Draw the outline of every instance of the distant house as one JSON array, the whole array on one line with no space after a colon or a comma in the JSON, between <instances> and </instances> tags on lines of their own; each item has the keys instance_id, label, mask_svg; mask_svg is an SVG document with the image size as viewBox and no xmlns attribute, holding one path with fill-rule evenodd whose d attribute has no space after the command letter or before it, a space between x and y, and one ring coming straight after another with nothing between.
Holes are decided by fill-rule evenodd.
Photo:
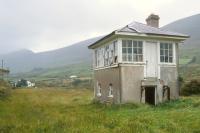
<instances>
[{"instance_id":1,"label":"distant house","mask_svg":"<svg viewBox=\"0 0 200 133\"><path fill-rule=\"evenodd\" d=\"M189 36L179 33L172 32L164 30L159 27L159 16L152 14L146 19L147 24L137 23L139 22L134 22L120 29L116 30L94 43L88 47L93 50L94 85L95 98L101 102L110 101L117 103L137 102L153 104L157 104L170 99L176 99L179 97L178 74L178 64L179 44L186 40Z\"/></svg>"},{"instance_id":2,"label":"distant house","mask_svg":"<svg viewBox=\"0 0 200 133\"><path fill-rule=\"evenodd\" d=\"M27 87L35 87L35 83L30 82L32 81L27 81Z\"/></svg>"},{"instance_id":3,"label":"distant house","mask_svg":"<svg viewBox=\"0 0 200 133\"><path fill-rule=\"evenodd\" d=\"M76 75L72 75L71 74L70 79L76 79L78 77Z\"/></svg>"},{"instance_id":4,"label":"distant house","mask_svg":"<svg viewBox=\"0 0 200 133\"><path fill-rule=\"evenodd\" d=\"M23 79L21 79L18 81L17 82L15 85L15 87L35 87L35 83L33 83L30 81Z\"/></svg>"}]
</instances>

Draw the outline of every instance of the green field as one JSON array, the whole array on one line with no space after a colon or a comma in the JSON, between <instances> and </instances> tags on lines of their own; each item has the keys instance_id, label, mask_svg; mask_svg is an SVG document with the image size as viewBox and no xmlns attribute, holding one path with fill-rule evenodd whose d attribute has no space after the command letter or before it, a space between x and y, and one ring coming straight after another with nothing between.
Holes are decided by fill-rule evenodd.
<instances>
[{"instance_id":1,"label":"green field","mask_svg":"<svg viewBox=\"0 0 200 133\"><path fill-rule=\"evenodd\" d=\"M103 105L95 103L92 103L93 91L86 89L75 89L47 88L37 88L35 89L20 89L12 90L10 96L5 99L0 100L0 133L33 133L31 132L41 133L45 132L52 133L60 133L64 132L69 133L108 133L112 132L119 133L167 133L167 132L174 133L200 133L200 98L197 96L187 97L183 97L179 100L166 103L155 107L147 105L139 104L113 105Z\"/></svg>"}]
</instances>

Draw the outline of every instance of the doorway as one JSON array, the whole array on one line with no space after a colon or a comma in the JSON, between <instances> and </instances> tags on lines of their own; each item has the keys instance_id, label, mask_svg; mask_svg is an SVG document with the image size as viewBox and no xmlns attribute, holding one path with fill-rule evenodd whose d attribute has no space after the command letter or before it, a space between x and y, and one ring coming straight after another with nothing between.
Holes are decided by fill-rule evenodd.
<instances>
[{"instance_id":1,"label":"doorway","mask_svg":"<svg viewBox=\"0 0 200 133\"><path fill-rule=\"evenodd\" d=\"M150 105L155 105L155 87L145 87L145 103L152 104Z\"/></svg>"}]
</instances>

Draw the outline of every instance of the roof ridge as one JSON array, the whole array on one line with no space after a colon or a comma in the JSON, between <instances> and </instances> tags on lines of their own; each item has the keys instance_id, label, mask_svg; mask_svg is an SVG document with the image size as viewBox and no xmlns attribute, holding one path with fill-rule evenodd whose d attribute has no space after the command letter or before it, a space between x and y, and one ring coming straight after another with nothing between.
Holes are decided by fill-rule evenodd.
<instances>
[{"instance_id":1,"label":"roof ridge","mask_svg":"<svg viewBox=\"0 0 200 133\"><path fill-rule=\"evenodd\" d=\"M133 25L134 22L134 24L138 22L134 21L127 25L128 29L129 28L136 31L137 32L142 32L137 29L130 26Z\"/></svg>"}]
</instances>

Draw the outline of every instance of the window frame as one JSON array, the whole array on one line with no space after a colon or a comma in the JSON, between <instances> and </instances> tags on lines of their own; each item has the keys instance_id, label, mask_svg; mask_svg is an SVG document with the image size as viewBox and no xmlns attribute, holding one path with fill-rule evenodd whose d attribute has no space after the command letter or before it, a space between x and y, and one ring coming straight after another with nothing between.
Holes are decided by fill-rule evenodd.
<instances>
[{"instance_id":1,"label":"window frame","mask_svg":"<svg viewBox=\"0 0 200 133\"><path fill-rule=\"evenodd\" d=\"M94 51L98 51L96 52L94 52L94 58L95 56L94 61L95 59L94 64L95 64L94 67L95 70L100 69L102 69L112 67L116 65L119 61L118 62L119 56L118 50L119 48L119 41L118 39L114 39L114 40L108 42L94 49Z\"/></svg>"},{"instance_id":2,"label":"window frame","mask_svg":"<svg viewBox=\"0 0 200 133\"><path fill-rule=\"evenodd\" d=\"M137 39L125 38L126 39L122 38L121 41L121 59L122 63L135 63L137 64L144 63L144 40L137 40L139 39L135 40ZM123 47L123 41L131 41L131 45L132 47L129 47L127 43L126 46L127 47ZM126 57L126 60L124 60L124 54L123 52L124 48L126 48L126 55L127 53ZM128 56L130 56L129 54L129 50L131 51L131 60L130 61ZM139 48L139 42L143 43L142 44L141 48L140 46ZM134 42L138 42L137 43L135 48L134 46ZM134 51L136 47L136 49L137 54L134 54ZM135 55L137 59L136 60L135 62L134 57ZM139 49L141 50L141 53L138 53ZM138 59L142 57L142 60L138 60ZM131 50L130 49L131 48Z\"/></svg>"},{"instance_id":3,"label":"window frame","mask_svg":"<svg viewBox=\"0 0 200 133\"><path fill-rule=\"evenodd\" d=\"M174 57L176 53L174 52L175 48L174 47L174 43L173 42L169 42L161 41L163 42L159 42L159 62L162 64L171 64L169 65L176 63L174 61ZM161 44L163 44L163 48L161 50ZM166 63L166 60L165 62L166 56L168 61ZM161 60L161 57L163 57L164 61ZM165 45L168 44L167 49ZM165 52L167 51L167 57L165 53ZM170 49L169 47L170 47L171 44L171 50ZM171 51L171 56L170 55L170 51ZM171 58L171 62L170 63L170 58ZM162 51L164 52L161 52ZM162 53L164 54L161 54Z\"/></svg>"}]
</instances>

